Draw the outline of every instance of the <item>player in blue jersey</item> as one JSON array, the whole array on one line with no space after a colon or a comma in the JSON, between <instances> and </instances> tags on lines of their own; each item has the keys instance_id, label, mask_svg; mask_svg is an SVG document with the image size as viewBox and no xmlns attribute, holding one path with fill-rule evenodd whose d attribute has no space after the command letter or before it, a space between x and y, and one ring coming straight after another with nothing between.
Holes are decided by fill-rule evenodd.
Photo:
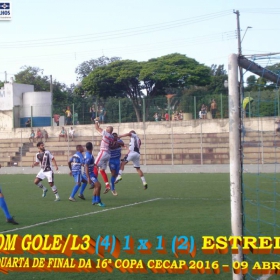
<instances>
[{"instance_id":1,"label":"player in blue jersey","mask_svg":"<svg viewBox=\"0 0 280 280\"><path fill-rule=\"evenodd\" d=\"M118 135L117 133L113 133L114 141L112 145L110 147L110 152L111 156L109 161L109 165L111 172L111 191L114 196L116 196L118 195L115 189L115 181L117 176L119 172L121 160L121 150L123 146L124 148L124 143L120 138L119 140Z\"/></svg>"},{"instance_id":2,"label":"player in blue jersey","mask_svg":"<svg viewBox=\"0 0 280 280\"><path fill-rule=\"evenodd\" d=\"M80 187L80 192L78 196L78 197L84 200L85 200L83 193L87 185L87 180L82 178L82 167L84 164L84 157L82 153L84 152L84 149L82 145L77 145L76 148L76 152L70 159L68 163L68 164L70 171L70 176L73 176L75 181L75 185L69 198L69 201L75 202L76 201L75 196L78 191ZM81 182L83 183L81 187L81 186Z\"/></svg>"},{"instance_id":3,"label":"player in blue jersey","mask_svg":"<svg viewBox=\"0 0 280 280\"><path fill-rule=\"evenodd\" d=\"M0 190L0 207L3 211L6 218L6 222L9 223L16 225L18 224L10 214L8 208L3 194L1 190L1 187ZM0 163L0 167L1 169L1 165Z\"/></svg>"},{"instance_id":4,"label":"player in blue jersey","mask_svg":"<svg viewBox=\"0 0 280 280\"><path fill-rule=\"evenodd\" d=\"M87 180L87 181L90 185L94 185L93 193L92 202L93 205L97 205L101 207L103 207L106 205L101 202L100 193L101 189L101 185L96 176L94 172L94 164L95 166L94 158L92 154L93 148L93 146L91 142L87 142L86 145L86 152L84 158L84 170L83 179Z\"/></svg>"}]
</instances>

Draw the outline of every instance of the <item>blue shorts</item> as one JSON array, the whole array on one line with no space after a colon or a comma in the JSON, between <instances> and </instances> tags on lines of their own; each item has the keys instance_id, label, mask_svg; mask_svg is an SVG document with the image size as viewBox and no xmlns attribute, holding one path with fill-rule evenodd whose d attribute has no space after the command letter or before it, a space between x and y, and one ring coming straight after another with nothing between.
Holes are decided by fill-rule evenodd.
<instances>
[{"instance_id":1,"label":"blue shorts","mask_svg":"<svg viewBox=\"0 0 280 280\"><path fill-rule=\"evenodd\" d=\"M82 174L80 173L76 173L72 174L73 177L75 182L78 183L82 181Z\"/></svg>"},{"instance_id":2,"label":"blue shorts","mask_svg":"<svg viewBox=\"0 0 280 280\"><path fill-rule=\"evenodd\" d=\"M120 163L121 163L119 158L111 158L109 162L109 166L110 170L115 170L117 174L119 171L120 167Z\"/></svg>"},{"instance_id":3,"label":"blue shorts","mask_svg":"<svg viewBox=\"0 0 280 280\"><path fill-rule=\"evenodd\" d=\"M95 176L94 174L90 174L90 178L93 184L96 184L94 183L98 182L98 180ZM83 180L88 181L86 174L83 174L82 177Z\"/></svg>"}]
</instances>

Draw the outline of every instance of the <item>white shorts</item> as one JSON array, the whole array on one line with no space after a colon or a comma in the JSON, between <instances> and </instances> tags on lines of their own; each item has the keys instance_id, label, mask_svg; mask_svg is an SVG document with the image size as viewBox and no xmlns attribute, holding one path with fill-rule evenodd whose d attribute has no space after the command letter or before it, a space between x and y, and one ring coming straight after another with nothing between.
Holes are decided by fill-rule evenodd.
<instances>
[{"instance_id":1,"label":"white shorts","mask_svg":"<svg viewBox=\"0 0 280 280\"><path fill-rule=\"evenodd\" d=\"M140 168L140 154L134 151L130 151L126 157L125 155L124 161L127 162L132 161L134 166L134 168Z\"/></svg>"},{"instance_id":2,"label":"white shorts","mask_svg":"<svg viewBox=\"0 0 280 280\"><path fill-rule=\"evenodd\" d=\"M44 180L46 177L49 183L54 182L54 175L53 171L47 171L45 172L41 169L37 175L36 178L38 178L42 180Z\"/></svg>"},{"instance_id":3,"label":"white shorts","mask_svg":"<svg viewBox=\"0 0 280 280\"><path fill-rule=\"evenodd\" d=\"M106 170L109 161L111 156L110 153L109 153L105 151L100 151L98 154L97 158L95 160L95 164L100 168L104 170Z\"/></svg>"}]
</instances>

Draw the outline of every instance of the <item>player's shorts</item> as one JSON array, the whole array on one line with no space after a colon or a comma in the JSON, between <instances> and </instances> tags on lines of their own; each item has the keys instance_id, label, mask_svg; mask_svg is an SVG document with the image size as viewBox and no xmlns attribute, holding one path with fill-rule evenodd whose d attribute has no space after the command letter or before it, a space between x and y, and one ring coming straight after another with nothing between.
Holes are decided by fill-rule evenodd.
<instances>
[{"instance_id":1,"label":"player's shorts","mask_svg":"<svg viewBox=\"0 0 280 280\"><path fill-rule=\"evenodd\" d=\"M80 173L75 173L77 174L72 174L73 177L76 183L78 183L82 181L82 174Z\"/></svg>"},{"instance_id":2,"label":"player's shorts","mask_svg":"<svg viewBox=\"0 0 280 280\"><path fill-rule=\"evenodd\" d=\"M96 159L95 160L95 165L100 168L104 170L106 170L109 161L111 156L110 153L109 153L105 151L100 151L98 154Z\"/></svg>"},{"instance_id":3,"label":"player's shorts","mask_svg":"<svg viewBox=\"0 0 280 280\"><path fill-rule=\"evenodd\" d=\"M140 154L134 151L130 151L124 158L122 161L126 162L126 163L130 161L132 161L134 166L134 168L140 168Z\"/></svg>"},{"instance_id":4,"label":"player's shorts","mask_svg":"<svg viewBox=\"0 0 280 280\"><path fill-rule=\"evenodd\" d=\"M116 170L118 172L120 168L120 159L118 158L111 158L109 162L109 166L110 170Z\"/></svg>"},{"instance_id":5,"label":"player's shorts","mask_svg":"<svg viewBox=\"0 0 280 280\"><path fill-rule=\"evenodd\" d=\"M55 182L54 181L54 175L53 171L48 171L44 172L43 170L40 170L36 177L37 178L42 179L40 180L44 180L46 177L49 183Z\"/></svg>"},{"instance_id":6,"label":"player's shorts","mask_svg":"<svg viewBox=\"0 0 280 280\"><path fill-rule=\"evenodd\" d=\"M90 179L94 185L96 182L98 182L98 180L95 176L94 174L90 174ZM83 174L82 177L83 180L88 181L86 174Z\"/></svg>"}]
</instances>

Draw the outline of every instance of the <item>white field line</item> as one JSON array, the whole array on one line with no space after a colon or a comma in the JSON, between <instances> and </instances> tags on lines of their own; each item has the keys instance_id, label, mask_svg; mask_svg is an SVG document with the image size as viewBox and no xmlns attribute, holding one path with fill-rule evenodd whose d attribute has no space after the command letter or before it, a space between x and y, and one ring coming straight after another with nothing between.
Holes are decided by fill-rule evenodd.
<instances>
[{"instance_id":1,"label":"white field line","mask_svg":"<svg viewBox=\"0 0 280 280\"><path fill-rule=\"evenodd\" d=\"M156 199L145 200L147 201L138 202L121 206L110 208L106 208L99 211L86 213L78 215L68 217L60 218L43 222L37 223L32 225L21 227L8 230L1 232L0 233L4 233L13 232L17 231L31 228L39 226L48 224L65 220L79 218L84 216L93 215L105 212L119 209L127 207L135 206L140 204L152 202L158 200L162 199L160 198L154 198Z\"/></svg>"}]
</instances>

